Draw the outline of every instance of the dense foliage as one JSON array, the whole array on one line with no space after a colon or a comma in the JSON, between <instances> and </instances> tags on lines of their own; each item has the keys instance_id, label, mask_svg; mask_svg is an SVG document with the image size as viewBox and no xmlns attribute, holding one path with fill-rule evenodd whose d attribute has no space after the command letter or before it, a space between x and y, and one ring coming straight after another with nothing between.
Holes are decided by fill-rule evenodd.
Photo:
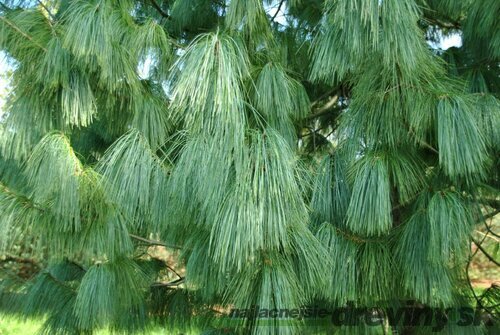
<instances>
[{"instance_id":1,"label":"dense foliage","mask_svg":"<svg viewBox=\"0 0 500 335\"><path fill-rule=\"evenodd\" d=\"M485 220L499 213L500 89L500 1L496 0L264 0L63 0L29 1L12 0L0 2L0 46L12 68L11 89L0 123L0 246L3 256L35 258L38 269L23 276L13 271L0 272L0 305L2 312L45 318L43 334L90 334L103 327L118 333L139 332L160 324L175 332L263 334L382 334L411 331L403 324L389 326L386 310L412 300L414 305L440 308L476 306L487 321L498 317L499 290L494 286L480 296L471 289L467 274L472 242L488 253L471 233L486 224L489 234L498 237ZM292 309L307 306L341 307L347 305L375 307L383 322L377 326L334 327L331 323L249 317L230 320L222 316L234 308ZM490 330L485 325L461 327L450 321L441 332L449 334L481 334ZM460 35L464 45L441 51L439 42L446 36ZM413 332L427 334L431 330L417 327Z\"/></svg>"}]
</instances>

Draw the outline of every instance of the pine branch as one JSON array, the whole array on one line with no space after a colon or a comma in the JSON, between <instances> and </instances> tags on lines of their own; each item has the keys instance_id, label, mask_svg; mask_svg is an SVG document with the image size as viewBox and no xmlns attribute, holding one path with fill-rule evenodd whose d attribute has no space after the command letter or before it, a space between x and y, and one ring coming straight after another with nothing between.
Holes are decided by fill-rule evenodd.
<instances>
[{"instance_id":1,"label":"pine branch","mask_svg":"<svg viewBox=\"0 0 500 335\"><path fill-rule=\"evenodd\" d=\"M320 132L323 130L327 129L329 126L330 125L325 125L327 126L316 129L312 129L308 127L306 127L309 132L305 134L299 134L298 136L299 140L300 138L304 138L310 136L315 136L318 134L322 136L323 136Z\"/></svg>"},{"instance_id":2,"label":"pine branch","mask_svg":"<svg viewBox=\"0 0 500 335\"><path fill-rule=\"evenodd\" d=\"M436 149L431 145L427 142L423 140L419 140L420 144L426 148L437 154L439 154L439 151Z\"/></svg>"},{"instance_id":3,"label":"pine branch","mask_svg":"<svg viewBox=\"0 0 500 335\"><path fill-rule=\"evenodd\" d=\"M303 120L309 121L322 116L330 113L331 111L330 109L334 106L340 97L343 87L341 83L319 97L314 101L310 105L312 109L315 109L314 113L308 116ZM316 109L314 108L323 100L329 98L325 105Z\"/></svg>"},{"instance_id":4,"label":"pine branch","mask_svg":"<svg viewBox=\"0 0 500 335\"><path fill-rule=\"evenodd\" d=\"M500 266L500 263L493 258L482 246L482 244L486 238L487 238L488 233L491 233L495 236L499 236L498 235L493 233L487 224L486 222L489 218L493 218L495 216L499 213L500 213L500 210L496 210L494 211L483 216L483 217L480 221L484 222L485 225L488 231L489 232L484 234L483 241L479 242L472 238L473 243L479 248L475 251L479 250L492 262L498 266Z\"/></svg>"},{"instance_id":5,"label":"pine branch","mask_svg":"<svg viewBox=\"0 0 500 335\"><path fill-rule=\"evenodd\" d=\"M80 264L73 260L66 259L66 261L74 265L80 269L84 272L88 271L87 270L84 266Z\"/></svg>"},{"instance_id":6,"label":"pine branch","mask_svg":"<svg viewBox=\"0 0 500 335\"><path fill-rule=\"evenodd\" d=\"M495 265L500 266L500 262L496 261L482 246L482 241L481 243L477 241L473 238L472 239L473 242L477 247L488 259L489 260L495 264ZM483 238L486 238L486 234L485 237ZM484 239L483 240L484 242Z\"/></svg>"},{"instance_id":7,"label":"pine branch","mask_svg":"<svg viewBox=\"0 0 500 335\"><path fill-rule=\"evenodd\" d=\"M166 268L175 274L179 279L183 278L179 273L164 260L156 257L152 256L148 253L149 256L153 259L160 261L164 264Z\"/></svg>"},{"instance_id":8,"label":"pine branch","mask_svg":"<svg viewBox=\"0 0 500 335\"><path fill-rule=\"evenodd\" d=\"M40 0L37 0L37 1L43 8L44 9L48 12L47 13L53 21L55 21L55 17L51 12L47 6Z\"/></svg>"},{"instance_id":9,"label":"pine branch","mask_svg":"<svg viewBox=\"0 0 500 335\"><path fill-rule=\"evenodd\" d=\"M72 287L68 284L58 279L48 271L44 271L43 273L52 281L58 285L60 285L60 286L68 289L74 292L76 292L76 289Z\"/></svg>"},{"instance_id":10,"label":"pine branch","mask_svg":"<svg viewBox=\"0 0 500 335\"><path fill-rule=\"evenodd\" d=\"M4 193L9 195L10 197L14 198L21 204L26 207L32 208L37 210L38 211L43 212L47 211L44 208L40 207L31 199L23 195L19 194L12 190L0 181L0 191Z\"/></svg>"},{"instance_id":11,"label":"pine branch","mask_svg":"<svg viewBox=\"0 0 500 335\"><path fill-rule=\"evenodd\" d=\"M470 256L466 267L466 275L470 290L478 305L479 306L483 308L484 308L482 305L481 300L477 295L472 285L472 282L469 273L470 266L474 257L475 257L480 249L478 248ZM482 243L486 238L486 234L483 238Z\"/></svg>"},{"instance_id":12,"label":"pine branch","mask_svg":"<svg viewBox=\"0 0 500 335\"><path fill-rule=\"evenodd\" d=\"M47 49L42 45L36 41L30 36L21 30L13 23L7 19L3 16L0 16L0 20L2 20L3 21L13 29L26 38L32 42L37 46L43 50L43 51L47 52Z\"/></svg>"},{"instance_id":13,"label":"pine branch","mask_svg":"<svg viewBox=\"0 0 500 335\"><path fill-rule=\"evenodd\" d=\"M160 15L167 19L170 19L170 15L164 12L162 9L155 0L150 0L152 5L157 11Z\"/></svg>"},{"instance_id":14,"label":"pine branch","mask_svg":"<svg viewBox=\"0 0 500 335\"><path fill-rule=\"evenodd\" d=\"M422 146L430 150L436 154L439 154L439 151L430 144L423 139L419 138L417 138L417 139ZM407 123L407 125L409 130L408 131L410 135L416 136L415 133Z\"/></svg>"},{"instance_id":15,"label":"pine branch","mask_svg":"<svg viewBox=\"0 0 500 335\"><path fill-rule=\"evenodd\" d=\"M466 275L469 286L470 289L473 296L477 303L477 305L483 309L491 315L495 315L494 311L488 310L490 309L485 306L484 306L482 302L482 297L484 296L478 297L476 293L476 292L473 287L469 272L470 266L471 264L473 259L477 254L479 250L483 251L481 247L480 246L485 240L487 236L487 234L485 234L481 242L479 243L474 242L478 247L474 252L469 258L466 268ZM500 266L496 261L492 261L494 262L499 266ZM486 254L484 254L488 257L490 255Z\"/></svg>"},{"instance_id":16,"label":"pine branch","mask_svg":"<svg viewBox=\"0 0 500 335\"><path fill-rule=\"evenodd\" d=\"M335 226L336 231L347 239L357 243L374 242L380 242L384 240L379 238L368 238L368 237L343 230ZM491 261L500 266L500 264L480 246L480 243L474 240L472 241L478 246L478 250L482 251ZM484 215L482 219L478 221L478 223L484 221L497 215L500 211L498 210ZM410 221L405 221L400 225L391 229L392 232L402 226ZM404 206L403 204L398 204L392 208L392 211L396 210ZM417 193L412 199L417 198L420 193ZM491 230L487 227L488 230L491 234Z\"/></svg>"},{"instance_id":17,"label":"pine branch","mask_svg":"<svg viewBox=\"0 0 500 335\"><path fill-rule=\"evenodd\" d=\"M482 220L488 232L494 236L498 238L500 238L500 235L492 231L491 227L488 225L486 221L491 218L495 217L499 212L500 214L500 209L499 209L487 214L483 216Z\"/></svg>"},{"instance_id":18,"label":"pine branch","mask_svg":"<svg viewBox=\"0 0 500 335\"><path fill-rule=\"evenodd\" d=\"M324 105L320 108L313 114L306 117L306 120L312 120L314 119L328 114L331 113L332 109L338 101L339 97L339 95L335 95Z\"/></svg>"},{"instance_id":19,"label":"pine branch","mask_svg":"<svg viewBox=\"0 0 500 335\"><path fill-rule=\"evenodd\" d=\"M166 268L173 272L175 275L179 277L179 279L183 279L183 277L173 268L167 264L166 263Z\"/></svg>"},{"instance_id":20,"label":"pine branch","mask_svg":"<svg viewBox=\"0 0 500 335\"><path fill-rule=\"evenodd\" d=\"M330 90L323 94L315 100L311 102L311 108L313 108L321 101L327 98L333 94L340 90L340 85L339 85L334 88Z\"/></svg>"},{"instance_id":21,"label":"pine branch","mask_svg":"<svg viewBox=\"0 0 500 335\"><path fill-rule=\"evenodd\" d=\"M150 286L154 287L171 287L178 286L183 284L185 280L185 277L181 277L178 279L170 282L164 283L155 283Z\"/></svg>"},{"instance_id":22,"label":"pine branch","mask_svg":"<svg viewBox=\"0 0 500 335\"><path fill-rule=\"evenodd\" d=\"M281 10L281 8L285 1L283 0L281 0L278 6L277 10L271 19L271 20L273 23Z\"/></svg>"},{"instance_id":23,"label":"pine branch","mask_svg":"<svg viewBox=\"0 0 500 335\"><path fill-rule=\"evenodd\" d=\"M494 216L500 212L500 201L496 199L482 198L478 198L477 201L490 207L494 208L496 211L496 213L489 213ZM488 218L490 218L489 216ZM487 219L486 217L485 219Z\"/></svg>"},{"instance_id":24,"label":"pine branch","mask_svg":"<svg viewBox=\"0 0 500 335\"><path fill-rule=\"evenodd\" d=\"M500 235L492 231L490 226L487 225L485 221L485 226L488 232L489 233L495 237L500 238Z\"/></svg>"},{"instance_id":25,"label":"pine branch","mask_svg":"<svg viewBox=\"0 0 500 335\"><path fill-rule=\"evenodd\" d=\"M6 5L4 5L6 4L0 1L0 6L6 11L11 11L12 9Z\"/></svg>"},{"instance_id":26,"label":"pine branch","mask_svg":"<svg viewBox=\"0 0 500 335\"><path fill-rule=\"evenodd\" d=\"M437 18L432 18L426 17L424 20L428 23L432 25L435 25L441 28L448 29L461 29L461 23L457 21L451 20L444 21Z\"/></svg>"},{"instance_id":27,"label":"pine branch","mask_svg":"<svg viewBox=\"0 0 500 335\"><path fill-rule=\"evenodd\" d=\"M485 215L483 215L482 220L484 220L485 221L494 217L499 213L500 213L500 209L496 209L496 210Z\"/></svg>"},{"instance_id":28,"label":"pine branch","mask_svg":"<svg viewBox=\"0 0 500 335\"><path fill-rule=\"evenodd\" d=\"M0 263L11 262L19 263L30 264L36 267L36 268L40 268L40 266L35 260L28 258L11 255L7 254L0 258Z\"/></svg>"},{"instance_id":29,"label":"pine branch","mask_svg":"<svg viewBox=\"0 0 500 335\"><path fill-rule=\"evenodd\" d=\"M139 311L142 306L172 318L179 316L170 309L192 313L184 286L200 282L200 297L213 297L214 312L234 306L264 305L277 309L307 304L306 299L326 291L325 301L354 301L359 304L400 298L400 291L424 305L453 305L454 269L472 254L482 254L498 266L498 258L481 236L470 233L476 227L491 239L497 227L487 219L499 216L500 206L490 190L482 200L455 190L465 176L479 174L487 153L483 148L481 127L490 132L489 112L495 104L456 90L421 38L422 26L438 31L458 28L463 18L451 22L445 13L428 14L437 25L428 25L414 2L336 1L336 10L314 8L306 13L288 12L291 1L275 0L267 11L260 0L178 1L179 32L170 37L160 23L174 18L166 0L141 1L142 8L154 16L128 30L127 18L141 21L140 12L107 20L118 8L109 2L71 1L62 32L56 36L49 24L61 14L46 0L30 2L39 10L12 11L0 1L1 23L13 40L7 44L21 64L33 64L33 59L44 58L38 68L18 67L19 82L0 144L3 153L22 158L11 163L1 158L0 169L13 192L0 183L1 218L8 232L26 228L39 235L51 258L73 255L90 268L68 265L46 270L78 292L61 289L43 274L32 298L54 296L50 299L29 299L38 310L50 307L48 334L63 326L78 333L111 324L125 331L145 324L158 313L134 313L134 317L115 318L129 311ZM295 13L299 23L286 29L298 47L312 43L310 85L306 78L294 79L292 74L302 73L302 55L279 50L289 59L260 61L259 45L266 41L271 28ZM32 148L49 129L60 129L74 140L83 158L92 153L96 160L81 162L67 140L50 142L33 157ZM154 249L188 251L183 260L190 268L188 280L182 265L154 257ZM446 185L429 175L425 165L429 154L445 168ZM320 153L323 143L331 148L318 169L315 158L299 160L302 148ZM138 231L155 231L161 222L173 236L191 236L190 243ZM148 270L135 260L148 256L163 276L152 280ZM30 156L26 177L9 179L26 156ZM155 289L180 294L165 307ZM138 78L137 62L151 68L147 78ZM484 116L484 126L473 117L476 100ZM347 142L345 151L330 144L338 135ZM253 319L241 327L253 333L260 322ZM313 28L306 23L315 17L327 17ZM422 113L435 108L436 98L442 95L437 114ZM157 294L152 300L143 295L145 287ZM165 79L169 84L169 97L165 96L161 84ZM472 212L468 206L473 200L483 211ZM478 294L488 309L493 310L488 297ZM304 84L316 91L312 102ZM394 270L402 273L400 281L392 281ZM305 143L297 148L297 129ZM57 313L59 302L69 313ZM181 126L183 135L170 137ZM218 31L198 36L199 30ZM248 266L248 259L255 259L257 266ZM186 227L175 222L198 223ZM426 139L435 130L438 138ZM98 114L113 107L112 114ZM192 8L194 2L208 6ZM92 121L98 130L88 128ZM225 3L232 4L226 14Z\"/></svg>"},{"instance_id":30,"label":"pine branch","mask_svg":"<svg viewBox=\"0 0 500 335\"><path fill-rule=\"evenodd\" d=\"M181 249L181 247L180 246L170 245L160 241L147 239L133 234L129 234L130 237L134 239L145 243L154 246L163 246L168 248L177 249Z\"/></svg>"}]
</instances>

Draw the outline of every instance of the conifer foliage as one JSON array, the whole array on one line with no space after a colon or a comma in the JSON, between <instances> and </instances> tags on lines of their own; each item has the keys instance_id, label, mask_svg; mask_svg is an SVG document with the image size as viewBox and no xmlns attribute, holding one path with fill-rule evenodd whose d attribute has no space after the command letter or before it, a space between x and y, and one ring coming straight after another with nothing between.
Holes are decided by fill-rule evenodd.
<instances>
[{"instance_id":1,"label":"conifer foliage","mask_svg":"<svg viewBox=\"0 0 500 335\"><path fill-rule=\"evenodd\" d=\"M488 220L500 211L499 185L500 115L500 2L496 0L309 0L65 0L35 1L9 0L0 2L0 47L13 70L5 109L0 115L0 254L28 253L40 265L36 275L25 277L4 270L0 274L0 312L43 318L42 334L92 334L104 328L116 333L137 333L162 325L171 333L216 334L392 334L409 331L408 324L390 324L386 310L408 300L429 308L477 307L487 320L498 318L499 290L494 285L480 297L471 289L468 274L472 242L497 265L499 261L480 244L489 236L498 237ZM382 321L377 327L360 324L339 326L323 320L267 319L254 315L228 320L224 315L232 309L291 310L308 306L341 307L347 304L377 308ZM484 334L495 329L474 325L458 327L450 321L442 331L451 334ZM464 45L441 51L439 41L445 36L461 36ZM429 329L414 327L413 331L425 334ZM485 235L473 233L487 225Z\"/></svg>"}]
</instances>

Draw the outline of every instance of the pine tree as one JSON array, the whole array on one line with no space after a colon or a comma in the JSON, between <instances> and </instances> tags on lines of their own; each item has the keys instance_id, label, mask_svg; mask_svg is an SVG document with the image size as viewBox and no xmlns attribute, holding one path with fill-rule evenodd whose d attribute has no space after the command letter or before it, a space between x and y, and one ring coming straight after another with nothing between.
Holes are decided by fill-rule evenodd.
<instances>
[{"instance_id":1,"label":"pine tree","mask_svg":"<svg viewBox=\"0 0 500 335\"><path fill-rule=\"evenodd\" d=\"M0 45L13 69L10 92L0 122L0 252L6 256L26 249L43 267L35 275L22 278L17 273L2 271L0 278L0 311L45 319L42 334L92 334L103 327L117 333L137 333L161 325L174 335L182 331L197 334L392 334L411 331L404 323L389 326L389 309L409 301L428 308L477 307L488 319L498 318L499 289L494 286L479 297L471 288L468 276L472 242L498 264L474 231L487 225L486 235L499 237L487 220L499 213L500 89L500 2L496 0L278 0L91 0L9 1L0 2ZM232 309L292 309L315 306L342 307L347 305L376 307L380 325L336 326L329 322L251 316L228 320L224 315ZM487 326L458 327L451 316L442 334L484 334ZM438 47L443 36L460 34L464 45L443 50ZM430 328L413 327L413 334L430 334Z\"/></svg>"}]
</instances>

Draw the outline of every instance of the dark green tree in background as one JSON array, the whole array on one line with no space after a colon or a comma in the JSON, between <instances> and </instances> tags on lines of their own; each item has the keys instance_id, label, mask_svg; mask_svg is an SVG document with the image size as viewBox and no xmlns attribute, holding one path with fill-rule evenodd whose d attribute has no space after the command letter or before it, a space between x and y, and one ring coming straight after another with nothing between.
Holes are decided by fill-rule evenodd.
<instances>
[{"instance_id":1,"label":"dark green tree in background","mask_svg":"<svg viewBox=\"0 0 500 335\"><path fill-rule=\"evenodd\" d=\"M31 1L8 0L0 3L0 47L12 69L10 93L0 120L0 250L3 255L30 254L41 268L28 275L2 270L0 277L0 312L45 318L43 334L90 334L105 327L116 333L136 333L160 324L170 331L198 334L429 334L429 328L389 325L387 309L412 301L413 306L440 308L476 306L486 321L498 318L499 288L495 285L481 294L472 291L468 271L473 243L497 265L496 256L484 248L473 230L486 227L486 235L499 237L487 220L500 212L499 183L500 119L500 0L140 0L65 0ZM222 316L232 308L290 309L312 306L342 307L349 303L355 306L378 306L379 326L334 327L331 322L288 321L250 317L228 320ZM498 330L487 326L458 327L451 314L442 334L482 334ZM464 45L443 51L437 46L445 35L460 35Z\"/></svg>"}]
</instances>

